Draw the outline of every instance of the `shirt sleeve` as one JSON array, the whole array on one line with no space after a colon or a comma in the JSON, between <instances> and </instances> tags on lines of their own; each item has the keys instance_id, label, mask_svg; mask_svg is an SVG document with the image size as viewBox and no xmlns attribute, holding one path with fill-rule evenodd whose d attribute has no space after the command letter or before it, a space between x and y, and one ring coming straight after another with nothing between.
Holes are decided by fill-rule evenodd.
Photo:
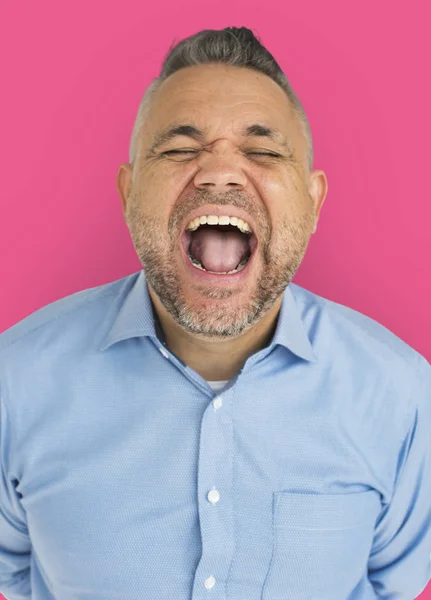
<instances>
[{"instance_id":1,"label":"shirt sleeve","mask_svg":"<svg viewBox=\"0 0 431 600\"><path fill-rule=\"evenodd\" d=\"M378 597L389 600L413 600L425 589L431 578L431 367L424 357L419 355L419 362L412 388L413 409L410 413L407 434L403 440L398 457L397 472L394 490L391 500L382 511L376 525L373 545L368 564L368 576Z\"/></svg>"},{"instance_id":2,"label":"shirt sleeve","mask_svg":"<svg viewBox=\"0 0 431 600\"><path fill-rule=\"evenodd\" d=\"M8 455L11 434L5 405L2 399L0 390L0 593L6 596L7 600L31 600L30 564L31 548L24 511L15 488L14 481L8 479Z\"/></svg>"}]
</instances>

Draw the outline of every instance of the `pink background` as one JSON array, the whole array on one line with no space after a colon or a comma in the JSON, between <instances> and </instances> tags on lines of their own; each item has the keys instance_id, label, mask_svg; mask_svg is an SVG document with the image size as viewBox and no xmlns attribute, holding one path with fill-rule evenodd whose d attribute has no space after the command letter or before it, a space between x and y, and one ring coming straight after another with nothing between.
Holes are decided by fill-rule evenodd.
<instances>
[{"instance_id":1,"label":"pink background","mask_svg":"<svg viewBox=\"0 0 431 600\"><path fill-rule=\"evenodd\" d=\"M294 282L336 302L350 306L380 322L431 361L431 242L430 238L429 145L431 118L429 3L364 0L355 4L341 0L292 2L269 0L142 1L50 0L3 2L0 8L0 54L2 58L0 108L1 143L0 296L0 333L41 306L76 291L111 281L140 269L123 217L114 181L119 163L128 160L129 139L141 96L159 69L170 44L203 29L243 25L252 28L280 64L303 103L311 124L315 149L315 167L325 171L330 185L318 227ZM431 598L431 584L420 599Z\"/></svg>"}]
</instances>

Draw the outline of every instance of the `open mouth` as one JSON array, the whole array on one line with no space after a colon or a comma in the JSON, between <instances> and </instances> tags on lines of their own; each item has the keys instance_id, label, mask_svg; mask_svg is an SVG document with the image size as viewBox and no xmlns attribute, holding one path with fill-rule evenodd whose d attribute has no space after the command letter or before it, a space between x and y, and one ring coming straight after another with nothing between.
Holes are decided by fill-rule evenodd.
<instances>
[{"instance_id":1,"label":"open mouth","mask_svg":"<svg viewBox=\"0 0 431 600\"><path fill-rule=\"evenodd\" d=\"M257 246L257 239L248 223L235 217L210 215L198 217L188 224L183 235L183 246L192 265L198 269L214 275L233 275L243 270L247 265Z\"/></svg>"}]
</instances>

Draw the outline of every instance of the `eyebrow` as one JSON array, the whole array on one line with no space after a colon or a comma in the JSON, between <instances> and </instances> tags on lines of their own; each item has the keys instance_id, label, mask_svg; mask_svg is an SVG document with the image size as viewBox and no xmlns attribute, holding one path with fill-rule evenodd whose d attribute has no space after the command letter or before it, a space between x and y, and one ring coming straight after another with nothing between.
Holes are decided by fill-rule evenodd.
<instances>
[{"instance_id":1,"label":"eyebrow","mask_svg":"<svg viewBox=\"0 0 431 600\"><path fill-rule=\"evenodd\" d=\"M199 142L204 142L206 135L204 131L192 125L188 124L178 124L171 127L156 134L153 139L153 144L151 148L152 153L164 144L178 136L183 136L190 137ZM272 127L256 123L243 127L242 134L243 137L263 137L275 142L280 146L284 148L288 151L292 152L291 146L285 136L278 130Z\"/></svg>"}]
</instances>

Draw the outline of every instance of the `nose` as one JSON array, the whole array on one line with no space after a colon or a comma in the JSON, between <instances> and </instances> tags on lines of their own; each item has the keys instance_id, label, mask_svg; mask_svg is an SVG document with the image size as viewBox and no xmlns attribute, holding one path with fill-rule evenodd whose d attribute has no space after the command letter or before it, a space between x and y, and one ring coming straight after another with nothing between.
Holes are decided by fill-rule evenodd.
<instances>
[{"instance_id":1,"label":"nose","mask_svg":"<svg viewBox=\"0 0 431 600\"><path fill-rule=\"evenodd\" d=\"M197 159L199 169L194 179L194 183L197 188L210 190L214 192L224 192L233 188L241 188L246 186L247 182L246 176L241 166L239 157L233 151L226 148L222 149L214 146L207 148L202 151Z\"/></svg>"}]
</instances>

